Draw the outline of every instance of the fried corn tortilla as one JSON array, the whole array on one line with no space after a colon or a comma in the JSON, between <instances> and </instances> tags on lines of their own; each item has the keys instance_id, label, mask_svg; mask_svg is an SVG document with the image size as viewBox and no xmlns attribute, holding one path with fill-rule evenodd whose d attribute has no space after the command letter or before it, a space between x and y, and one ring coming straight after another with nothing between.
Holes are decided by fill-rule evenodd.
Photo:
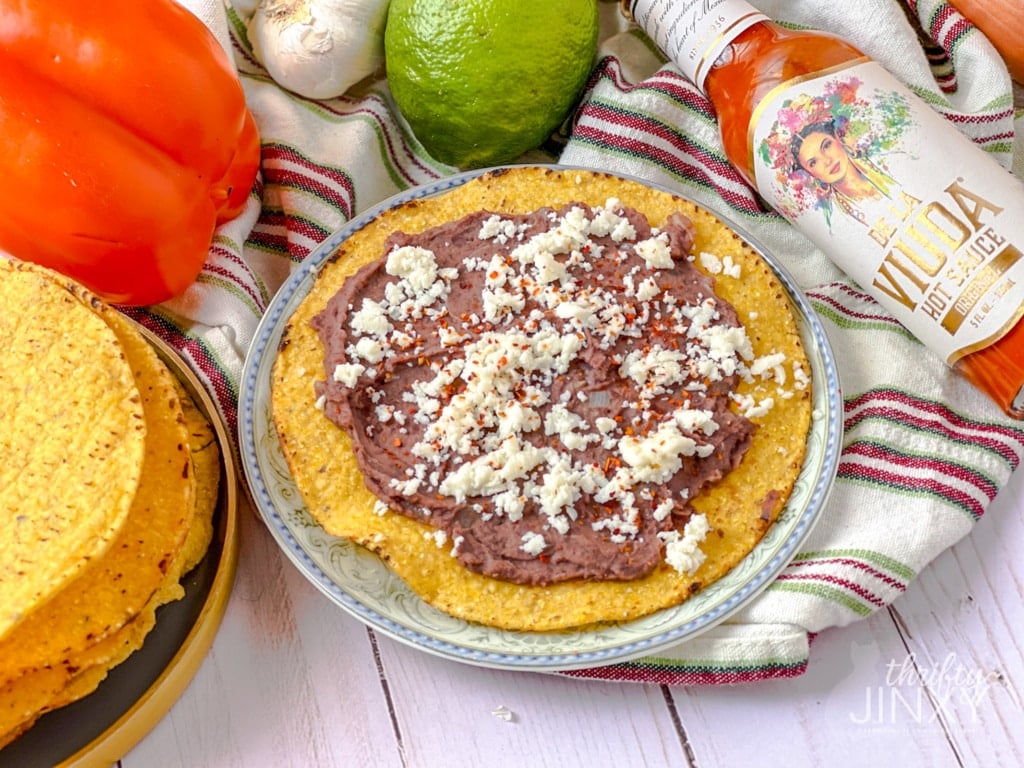
<instances>
[{"instance_id":1,"label":"fried corn tortilla","mask_svg":"<svg viewBox=\"0 0 1024 768\"><path fill-rule=\"evenodd\" d=\"M213 538L213 518L217 503L219 491L221 456L214 428L197 406L180 381L173 379L182 406L187 432L192 475L194 479L194 512L181 555L180 573L185 574L192 570L204 557Z\"/></svg>"},{"instance_id":2,"label":"fried corn tortilla","mask_svg":"<svg viewBox=\"0 0 1024 768\"><path fill-rule=\"evenodd\" d=\"M187 544L181 548L169 566L162 582L143 607L117 630L80 653L70 656L57 665L37 667L23 672L21 676L0 685L0 749L27 731L44 714L74 702L94 692L114 667L123 662L143 645L146 637L155 626L159 607L182 596L181 580L204 556L211 540L220 477L219 466L219 448L215 440L208 439L214 434L212 427L182 387L180 392L189 433L189 445L198 458L197 484L192 525L187 536Z\"/></svg>"},{"instance_id":3,"label":"fried corn tortilla","mask_svg":"<svg viewBox=\"0 0 1024 768\"><path fill-rule=\"evenodd\" d=\"M122 627L143 608L163 582L192 525L195 503L195 481L188 445L188 430L174 377L128 320L71 282L63 285L54 277L54 291L68 291L91 309L113 330L133 372L142 400L146 429L146 445L142 465L142 477L125 522L105 557L95 558L55 596L28 615L14 631L0 643L0 680L12 679L28 667L56 664L81 652Z\"/></svg>"},{"instance_id":4,"label":"fried corn tortilla","mask_svg":"<svg viewBox=\"0 0 1024 768\"><path fill-rule=\"evenodd\" d=\"M111 669L139 649L156 622L156 609L184 594L180 579L201 560L212 538L212 521L218 497L220 456L212 426L135 325L80 286L38 266L16 263L17 274L37 278L30 284L39 293L9 289L7 308L19 310L18 302L34 302L40 293L70 297L73 303L61 305L74 311L81 306L113 332L118 347L132 372L144 423L145 446L140 458L141 479L120 532L106 552L66 580L51 598L41 602L0 642L0 747L24 733L42 714L91 693ZM28 314L32 305L20 305L21 313Z\"/></svg>"},{"instance_id":5,"label":"fried corn tortilla","mask_svg":"<svg viewBox=\"0 0 1024 768\"><path fill-rule=\"evenodd\" d=\"M322 268L312 288L287 324L272 373L271 396L274 422L288 466L310 514L327 532L362 545L377 553L424 601L456 617L503 629L541 631L576 628L603 622L628 621L679 603L726 573L754 547L785 505L802 464L810 418L810 393L807 387L793 388L765 414L752 418L758 428L739 467L691 502L712 528L702 546L706 559L697 571L689 576L663 563L647 576L630 581L573 580L544 586L527 586L484 576L461 567L448 548L436 545L430 526L396 512L376 513L376 497L366 488L347 434L328 420L315 404L314 381L323 378L324 349L310 323L347 279L362 266L382 257L385 240L395 231L413 234L480 210L511 214L577 202L598 206L613 198L645 214L653 226L660 226L676 210L691 218L697 230L693 253L728 254L741 270L741 279L720 276L715 283L718 295L735 305L758 356L777 352L809 372L795 319L784 290L764 260L712 214L670 194L609 175L591 172L523 167L485 175L433 198L411 201L383 213L351 236ZM737 394L753 394L762 384L743 382Z\"/></svg>"},{"instance_id":6,"label":"fried corn tortilla","mask_svg":"<svg viewBox=\"0 0 1024 768\"><path fill-rule=\"evenodd\" d=\"M6 348L0 362L0 524L0 639L8 635L36 606L53 596L65 583L106 553L124 524L141 477L146 434L142 402L130 366L112 329L67 291L55 290L48 276L19 262L0 259L0 335ZM24 514L26 509L41 510L34 514Z\"/></svg>"},{"instance_id":7,"label":"fried corn tortilla","mask_svg":"<svg viewBox=\"0 0 1024 768\"><path fill-rule=\"evenodd\" d=\"M0 748L25 732L44 714L74 702L94 692L111 670L140 648L155 625L157 608L179 598L182 593L181 578L194 568L205 554L211 540L220 477L219 466L219 450L211 425L178 382L189 435L189 445L196 460L196 489L193 518L185 544L169 565L163 581L141 610L119 628L81 653L66 658L58 665L37 667L0 686Z\"/></svg>"}]
</instances>

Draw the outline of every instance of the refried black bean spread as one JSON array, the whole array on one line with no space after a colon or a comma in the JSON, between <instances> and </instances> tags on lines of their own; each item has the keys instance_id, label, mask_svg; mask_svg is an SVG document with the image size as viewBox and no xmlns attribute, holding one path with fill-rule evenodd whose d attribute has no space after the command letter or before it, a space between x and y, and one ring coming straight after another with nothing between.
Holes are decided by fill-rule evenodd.
<instances>
[{"instance_id":1,"label":"refried black bean spread","mask_svg":"<svg viewBox=\"0 0 1024 768\"><path fill-rule=\"evenodd\" d=\"M386 507L429 524L439 545L449 546L465 568L496 578L535 586L572 579L633 580L650 572L663 561L690 573L700 564L707 521L688 502L739 463L755 430L752 422L729 407L736 387L754 353L733 306L715 296L713 282L693 265L693 224L678 212L655 231L642 214L611 199L603 207L574 204L513 216L481 211L415 235L391 234L382 257L352 275L313 322L325 348L325 380L316 383L318 402L328 418L348 433L367 485Z\"/></svg>"}]
</instances>

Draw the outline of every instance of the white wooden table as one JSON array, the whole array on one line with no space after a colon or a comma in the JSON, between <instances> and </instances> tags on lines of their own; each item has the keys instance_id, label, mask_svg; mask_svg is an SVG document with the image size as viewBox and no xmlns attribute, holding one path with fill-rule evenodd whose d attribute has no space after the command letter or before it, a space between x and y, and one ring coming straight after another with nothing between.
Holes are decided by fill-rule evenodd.
<instances>
[{"instance_id":1,"label":"white wooden table","mask_svg":"<svg viewBox=\"0 0 1024 768\"><path fill-rule=\"evenodd\" d=\"M664 688L660 686L583 681L544 674L483 669L435 657L375 633L331 603L286 560L254 512L243 504L239 571L227 613L210 655L171 712L120 762L124 768L342 766L437 768L700 766L1009 766L1024 765L1024 471L1018 472L968 538L940 556L893 605L856 624L822 633L814 640L808 672L799 678L730 687Z\"/></svg>"}]
</instances>

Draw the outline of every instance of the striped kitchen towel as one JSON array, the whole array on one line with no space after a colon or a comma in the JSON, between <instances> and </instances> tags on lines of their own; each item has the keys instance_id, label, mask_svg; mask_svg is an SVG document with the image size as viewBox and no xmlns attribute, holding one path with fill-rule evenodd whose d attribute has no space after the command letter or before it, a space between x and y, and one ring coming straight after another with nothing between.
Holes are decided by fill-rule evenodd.
<instances>
[{"instance_id":1,"label":"striped kitchen towel","mask_svg":"<svg viewBox=\"0 0 1024 768\"><path fill-rule=\"evenodd\" d=\"M602 0L602 51L578 112L558 140L527 158L624 172L666 186L733 220L783 261L820 315L835 351L845 400L845 436L836 485L822 519L796 558L757 599L727 622L654 657L567 673L579 677L674 684L730 683L799 675L808 664L809 638L824 629L854 622L891 603L929 562L968 533L1024 457L1024 426L1007 418L903 330L893 319L777 215L768 211L724 158L711 105L620 15L617 1ZM131 314L180 350L211 391L234 433L239 374L259 318L282 281L321 241L355 215L398 192L456 171L430 159L402 124L383 77L371 77L341 98L314 102L279 89L253 57L244 27L252 2L221 7L218 0L182 0L208 22L234 56L263 140L261 176L243 215L217 230L200 280L181 298ZM1024 113L1015 121L1010 80L997 55L981 34L941 0L871 0L838 4L830 0L754 0L761 10L785 23L829 30L848 38L886 66L1003 165L1024 176L1024 139Z\"/></svg>"}]
</instances>

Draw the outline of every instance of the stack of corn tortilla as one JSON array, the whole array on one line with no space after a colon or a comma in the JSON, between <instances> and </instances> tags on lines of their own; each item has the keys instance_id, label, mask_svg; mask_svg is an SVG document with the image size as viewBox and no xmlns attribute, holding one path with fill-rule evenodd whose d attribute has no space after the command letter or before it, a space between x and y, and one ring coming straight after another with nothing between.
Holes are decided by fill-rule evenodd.
<instances>
[{"instance_id":1,"label":"stack of corn tortilla","mask_svg":"<svg viewBox=\"0 0 1024 768\"><path fill-rule=\"evenodd\" d=\"M133 322L72 281L37 266L0 258L0 437L0 748L20 736L43 714L90 694L110 671L141 646L156 621L156 608L183 596L182 577L201 561L211 541L221 459L213 428Z\"/></svg>"}]
</instances>

